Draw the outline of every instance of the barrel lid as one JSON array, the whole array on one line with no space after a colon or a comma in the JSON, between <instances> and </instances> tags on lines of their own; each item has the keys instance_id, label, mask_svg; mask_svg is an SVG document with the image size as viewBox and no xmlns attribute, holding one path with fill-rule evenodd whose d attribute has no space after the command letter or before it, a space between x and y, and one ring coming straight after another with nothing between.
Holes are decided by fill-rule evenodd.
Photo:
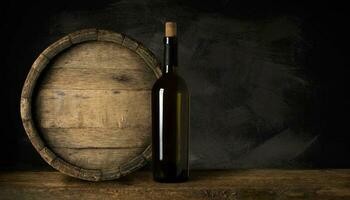
<instances>
[{"instance_id":1,"label":"barrel lid","mask_svg":"<svg viewBox=\"0 0 350 200\"><path fill-rule=\"evenodd\" d=\"M82 179L94 181L115 179L132 172L145 165L151 156L151 89L154 82L161 74L159 63L153 54L139 42L123 34L105 30L85 29L67 35L51 45L40 54L33 64L24 84L21 97L21 114L23 125L32 144L46 162L59 171L68 175Z\"/></svg>"}]
</instances>

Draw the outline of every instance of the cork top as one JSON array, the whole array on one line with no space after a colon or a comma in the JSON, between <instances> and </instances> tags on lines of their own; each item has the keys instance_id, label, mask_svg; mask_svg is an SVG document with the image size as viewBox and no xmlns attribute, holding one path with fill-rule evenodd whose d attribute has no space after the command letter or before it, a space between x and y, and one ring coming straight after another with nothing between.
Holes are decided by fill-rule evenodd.
<instances>
[{"instance_id":1,"label":"cork top","mask_svg":"<svg viewBox=\"0 0 350 200\"><path fill-rule=\"evenodd\" d=\"M166 22L165 25L165 37L173 37L177 35L177 29L176 22Z\"/></svg>"}]
</instances>

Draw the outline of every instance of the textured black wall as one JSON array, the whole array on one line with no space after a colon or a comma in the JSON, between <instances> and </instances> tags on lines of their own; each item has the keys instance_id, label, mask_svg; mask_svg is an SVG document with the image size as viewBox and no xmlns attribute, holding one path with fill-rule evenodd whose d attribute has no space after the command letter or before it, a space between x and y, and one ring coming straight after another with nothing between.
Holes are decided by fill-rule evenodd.
<instances>
[{"instance_id":1,"label":"textured black wall","mask_svg":"<svg viewBox=\"0 0 350 200\"><path fill-rule=\"evenodd\" d=\"M22 85L33 61L44 48L68 33L85 28L102 28L125 33L145 44L161 61L163 48L162 43L164 21L173 20L178 22L179 36L179 54L180 72L187 81L192 93L191 116L191 166L197 168L298 167L350 167L350 162L346 157L350 152L349 148L350 142L347 130L343 131L348 120L344 114L348 112L347 82L346 44L348 40L342 27L346 24L345 13L341 9L342 5L324 4L304 4L282 3L223 1L163 1L121 0L119 1L73 1L69 2L55 1L43 1L30 4L13 1L2 6L4 47L2 87L7 101L2 112L3 119L1 146L1 164L3 168L38 168L47 166L32 147L24 132L19 115L19 99Z\"/></svg>"}]
</instances>

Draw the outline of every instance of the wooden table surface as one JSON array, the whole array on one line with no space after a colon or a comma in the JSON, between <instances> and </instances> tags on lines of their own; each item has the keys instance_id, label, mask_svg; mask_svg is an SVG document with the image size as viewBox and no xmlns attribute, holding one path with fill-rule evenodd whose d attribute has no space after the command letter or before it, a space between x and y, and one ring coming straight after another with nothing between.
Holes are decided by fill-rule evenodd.
<instances>
[{"instance_id":1,"label":"wooden table surface","mask_svg":"<svg viewBox=\"0 0 350 200\"><path fill-rule=\"evenodd\" d=\"M188 200L197 199L223 200L228 199L253 199L257 200L264 199L318 199L316 200L329 199L333 200L338 199L350 200L350 169L314 170L273 170L222 170L200 171L192 171L190 181L183 183L164 184L153 182L150 171L139 171L115 181L97 182L89 182L69 177L58 172L50 171L43 172L23 171L7 171L0 172L0 199L70 199L123 199L132 200L137 199L158 200L165 199L169 200L173 199L180 200L184 199Z\"/></svg>"}]
</instances>

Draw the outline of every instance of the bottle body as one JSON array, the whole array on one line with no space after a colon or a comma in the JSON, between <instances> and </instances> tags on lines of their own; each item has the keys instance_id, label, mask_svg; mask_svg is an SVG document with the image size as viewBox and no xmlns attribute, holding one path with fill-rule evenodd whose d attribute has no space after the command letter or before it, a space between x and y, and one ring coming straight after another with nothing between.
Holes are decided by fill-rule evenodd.
<instances>
[{"instance_id":1,"label":"bottle body","mask_svg":"<svg viewBox=\"0 0 350 200\"><path fill-rule=\"evenodd\" d=\"M178 182L187 181L189 174L189 155L189 95L187 87L183 79L174 74L166 74L159 79L155 84L152 90L152 148L153 152L152 156L153 170L153 174L154 180L161 182Z\"/></svg>"},{"instance_id":2,"label":"bottle body","mask_svg":"<svg viewBox=\"0 0 350 200\"><path fill-rule=\"evenodd\" d=\"M177 73L177 49L176 24L170 23L166 25L166 32L164 40L165 49L164 54L164 62L163 73L153 86L152 91L152 157L153 177L155 181L162 182L182 182L187 180L189 175L189 128L190 98L188 89L185 82Z\"/></svg>"}]
</instances>

